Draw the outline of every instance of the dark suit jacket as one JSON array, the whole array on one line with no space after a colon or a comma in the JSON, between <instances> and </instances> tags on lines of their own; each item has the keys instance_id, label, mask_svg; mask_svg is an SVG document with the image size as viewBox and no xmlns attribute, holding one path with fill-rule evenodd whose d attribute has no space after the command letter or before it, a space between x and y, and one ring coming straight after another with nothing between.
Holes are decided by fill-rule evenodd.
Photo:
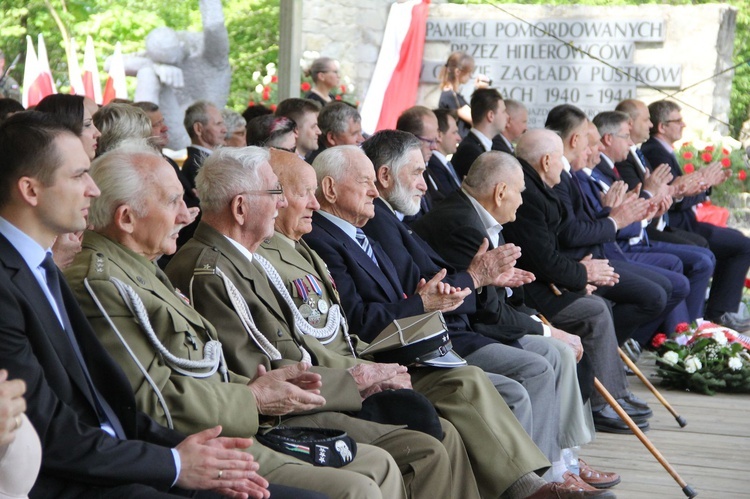
<instances>
[{"instance_id":1,"label":"dark suit jacket","mask_svg":"<svg viewBox=\"0 0 750 499\"><path fill-rule=\"evenodd\" d=\"M518 159L523 168L526 188L522 194L523 203L516 212L516 221L504 225L503 235L507 241L522 247L522 256L516 265L535 274L537 280L524 286L526 299L532 305L550 318L572 303L584 292L587 281L587 273L584 266L561 252L558 235L564 224L568 223L562 204L553 190L544 183L537 172L524 159ZM563 294L558 297L552 290L552 284Z\"/></svg>"},{"instance_id":2,"label":"dark suit jacket","mask_svg":"<svg viewBox=\"0 0 750 499\"><path fill-rule=\"evenodd\" d=\"M99 343L63 277L59 274L65 306L78 342L94 384L115 412L129 440L119 440L111 437L100 429L92 396L73 349L52 308L30 269L14 247L0 234L0 335L0 366L8 370L11 378L21 378L27 383L27 414L39 435L43 450L42 468L38 480L31 492L31 498L65 497L74 493L83 494L86 486L108 487L130 483L140 483L165 491L169 489L176 476L173 457L170 449L183 439L182 435L159 426L144 414L136 411L133 393L124 374Z\"/></svg>"},{"instance_id":3,"label":"dark suit jacket","mask_svg":"<svg viewBox=\"0 0 750 499\"><path fill-rule=\"evenodd\" d=\"M618 162L617 161L616 166L622 180L627 184L629 189L635 188L638 184L642 185L646 178L644 173L641 169L634 157L634 153L631 151L628 156L624 161ZM647 159L647 164L643 166L651 170L650 164Z\"/></svg>"},{"instance_id":4,"label":"dark suit jacket","mask_svg":"<svg viewBox=\"0 0 750 499\"><path fill-rule=\"evenodd\" d=\"M195 178L203 162L207 156L205 152L194 147L189 146L187 149L188 156L183 165L182 169L182 173L189 183L191 188L196 188Z\"/></svg>"},{"instance_id":5,"label":"dark suit jacket","mask_svg":"<svg viewBox=\"0 0 750 499\"><path fill-rule=\"evenodd\" d=\"M467 174L472 164L480 155L486 151L479 139L474 133L469 132L459 145L456 152L453 156L451 162L455 169L459 178L464 178Z\"/></svg>"},{"instance_id":6,"label":"dark suit jacket","mask_svg":"<svg viewBox=\"0 0 750 499\"><path fill-rule=\"evenodd\" d=\"M444 315L449 320L457 320L457 327L465 328L470 323L473 330L498 341L509 342L529 332L516 324L506 324L500 321L503 317L503 312L512 314L516 311L508 312L505 303L491 304L491 314L477 309L477 302L483 303L492 295L499 299L499 294L491 290L490 294L482 295L484 290L475 291L473 280L465 271L458 272L434 250L414 231L400 222L382 200L375 199L375 216L363 228L370 238L379 241L394 264L404 287L413 287L420 278L430 279L444 267L449 273L444 280L454 286L472 289L472 294L467 297L462 305L455 310ZM481 320L489 320L489 323Z\"/></svg>"},{"instance_id":7,"label":"dark suit jacket","mask_svg":"<svg viewBox=\"0 0 750 499\"><path fill-rule=\"evenodd\" d=\"M561 251L565 254L577 261L591 253L594 258L605 258L604 242L614 242L616 237L615 228L611 221L605 218L599 218L596 211L583 196L581 190L576 184L571 175L563 171L561 175L561 182L553 188L555 193L562 204L568 223L563 226L558 234Z\"/></svg>"},{"instance_id":8,"label":"dark suit jacket","mask_svg":"<svg viewBox=\"0 0 750 499\"><path fill-rule=\"evenodd\" d=\"M670 226L687 230L694 230L696 221L695 215L692 209L693 206L706 200L706 194L702 193L694 196L686 196L679 202L674 202L669 211L669 216ZM682 171L673 153L669 152L656 138L650 137L641 147L643 153L651 165L660 165L664 163L669 164L672 175L676 178L682 175Z\"/></svg>"},{"instance_id":9,"label":"dark suit jacket","mask_svg":"<svg viewBox=\"0 0 750 499\"><path fill-rule=\"evenodd\" d=\"M416 288L416 280L407 294L401 284L398 273L393 263L377 241L370 239L371 245L378 261L378 265L371 261L359 245L338 227L320 214L316 212L313 216L313 231L302 237L308 244L326 263L335 282L352 332L356 334L365 341L371 341L391 322L396 319L425 313L421 297L413 292ZM487 344L490 340L465 329L459 329L460 323L446 318L454 348L459 355L466 355ZM412 275L418 275L419 270L414 267Z\"/></svg>"},{"instance_id":10,"label":"dark suit jacket","mask_svg":"<svg viewBox=\"0 0 750 499\"><path fill-rule=\"evenodd\" d=\"M427 178L428 191L435 201L438 195L432 192L435 186L441 198L438 201L443 199L453 192L459 189L460 185L456 181L447 168L437 157L433 155L428 162L426 174Z\"/></svg>"},{"instance_id":11,"label":"dark suit jacket","mask_svg":"<svg viewBox=\"0 0 750 499\"><path fill-rule=\"evenodd\" d=\"M487 233L479 217L469 199L461 190L453 194L431 212L413 225L414 230L444 258L452 267L466 270L484 238L488 238ZM543 329L540 323L531 319L529 315L513 308L507 301L505 288L492 286L487 286L478 291L476 312L470 316L472 328L489 336L496 337L501 333L494 332L500 325L505 326L505 340L510 341L517 339L526 334L543 334ZM514 294L517 298L523 294L522 289L515 289ZM499 244L504 244L501 234Z\"/></svg>"},{"instance_id":12,"label":"dark suit jacket","mask_svg":"<svg viewBox=\"0 0 750 499\"><path fill-rule=\"evenodd\" d=\"M492 141L492 150L503 152L510 154L515 156L515 153L509 148L501 134L497 134Z\"/></svg>"}]
</instances>

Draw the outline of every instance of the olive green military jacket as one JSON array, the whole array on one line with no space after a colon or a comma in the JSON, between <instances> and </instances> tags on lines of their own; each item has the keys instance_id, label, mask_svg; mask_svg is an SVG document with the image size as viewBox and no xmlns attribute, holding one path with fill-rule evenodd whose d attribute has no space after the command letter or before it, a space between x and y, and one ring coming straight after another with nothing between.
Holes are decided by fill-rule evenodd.
<instances>
[{"instance_id":1,"label":"olive green military jacket","mask_svg":"<svg viewBox=\"0 0 750 499\"><path fill-rule=\"evenodd\" d=\"M312 276L320 286L321 295L319 299L324 301L329 309L334 305L340 305L340 299L334 283L325 263L303 240L297 242L290 239L280 233L276 232L273 237L263 243L256 252L266 259L278 272L287 290L293 299L295 306L300 307L304 302L298 291L294 281L302 280L303 286L307 275ZM362 341L355 335L350 335L347 341L343 329L339 327L339 332L335 338L325 345L325 349L336 354L336 363L367 362L363 360L355 360L352 354L354 349L358 357L362 350L368 346L366 342ZM297 337L301 337L303 341L309 341L310 337L296 332ZM321 313L320 322L324 324L327 319L327 313Z\"/></svg>"},{"instance_id":2,"label":"olive green military jacket","mask_svg":"<svg viewBox=\"0 0 750 499\"><path fill-rule=\"evenodd\" d=\"M135 291L145 307L152 328L163 348L178 358L202 361L205 343L217 337L214 327L189 305L173 288L163 273L154 263L106 237L91 231L85 231L82 249L65 273L67 279L99 339L125 372L131 382L139 408L164 426L169 426L167 415L168 410L174 428L185 433L191 433L222 424L224 435L247 437L258 433L259 417L254 396L247 386L251 379L228 372L229 382L223 382L220 372L202 378L183 375L169 364L154 342L150 341L131 309L133 305L125 301L112 279L118 279ZM206 369L196 369L195 373L205 373ZM160 402L157 389L165 402Z\"/></svg>"},{"instance_id":3,"label":"olive green military jacket","mask_svg":"<svg viewBox=\"0 0 750 499\"><path fill-rule=\"evenodd\" d=\"M261 363L268 369L300 361L304 358L300 346L310 354L313 370L322 376L321 395L328 401L321 409L325 411L358 411L361 407L361 398L354 379L345 369L357 363L355 359L344 359L328 350L313 338L304 338L299 343L297 335L290 331L289 324L293 324L293 318L270 285L265 274L256 261L252 262L223 235L204 222L200 222L192 239L170 260L166 273L175 285L192 296L193 306L215 324L225 350L225 355L232 371L251 376ZM249 307L252 318L259 331L278 351L280 359L272 361L245 329L228 295L226 286L220 273L227 277L237 289Z\"/></svg>"}]
</instances>

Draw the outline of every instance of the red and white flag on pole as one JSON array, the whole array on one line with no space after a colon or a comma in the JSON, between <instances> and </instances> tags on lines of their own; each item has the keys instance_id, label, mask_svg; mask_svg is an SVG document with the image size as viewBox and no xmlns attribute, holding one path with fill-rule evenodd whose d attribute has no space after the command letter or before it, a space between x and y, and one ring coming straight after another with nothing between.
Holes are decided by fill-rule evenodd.
<instances>
[{"instance_id":1,"label":"red and white flag on pole","mask_svg":"<svg viewBox=\"0 0 750 499\"><path fill-rule=\"evenodd\" d=\"M83 76L82 75L85 96L90 98L98 104L102 104L101 85L98 72L98 68L92 36L87 36L84 55Z\"/></svg>"},{"instance_id":2,"label":"red and white flag on pole","mask_svg":"<svg viewBox=\"0 0 750 499\"><path fill-rule=\"evenodd\" d=\"M78 60L77 49L77 44L74 38L71 38L66 51L67 55L68 66L70 85L70 93L74 95L78 95L85 96L85 91L81 71Z\"/></svg>"},{"instance_id":3,"label":"red and white flag on pole","mask_svg":"<svg viewBox=\"0 0 750 499\"><path fill-rule=\"evenodd\" d=\"M23 82L22 105L27 109L38 104L43 98L52 93L51 78L48 79L41 74L40 65L31 37L27 35L27 46Z\"/></svg>"},{"instance_id":4,"label":"red and white flag on pole","mask_svg":"<svg viewBox=\"0 0 750 499\"><path fill-rule=\"evenodd\" d=\"M395 128L397 119L402 112L416 103L416 99L425 41L426 21L428 15L430 0L408 0L404 2L395 2L391 6L383 40L373 76L361 110L363 132L373 133L379 130Z\"/></svg>"},{"instance_id":5,"label":"red and white flag on pole","mask_svg":"<svg viewBox=\"0 0 750 499\"><path fill-rule=\"evenodd\" d=\"M126 99L128 98L126 81L126 77L120 42L116 42L115 50L110 62L110 67L102 99L102 103L104 106L116 98Z\"/></svg>"},{"instance_id":6,"label":"red and white flag on pole","mask_svg":"<svg viewBox=\"0 0 750 499\"><path fill-rule=\"evenodd\" d=\"M52 75L49 62L45 43L42 34L38 34L38 58L40 77L43 83L45 92L50 92L46 95L57 93L57 89Z\"/></svg>"}]
</instances>

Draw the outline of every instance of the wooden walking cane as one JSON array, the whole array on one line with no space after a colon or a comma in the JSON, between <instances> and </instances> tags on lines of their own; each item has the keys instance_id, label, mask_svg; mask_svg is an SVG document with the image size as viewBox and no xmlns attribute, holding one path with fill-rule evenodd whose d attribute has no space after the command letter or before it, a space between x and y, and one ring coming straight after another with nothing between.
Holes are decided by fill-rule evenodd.
<instances>
[{"instance_id":1,"label":"wooden walking cane","mask_svg":"<svg viewBox=\"0 0 750 499\"><path fill-rule=\"evenodd\" d=\"M683 492L688 498L692 498L698 495L696 491L680 477L676 470L672 467L660 452L637 425L624 410L597 378L594 378L594 383L597 390L618 415L628 426L647 449L672 477L681 488Z\"/></svg>"},{"instance_id":2,"label":"wooden walking cane","mask_svg":"<svg viewBox=\"0 0 750 499\"><path fill-rule=\"evenodd\" d=\"M628 357L622 349L618 347L618 351L621 358L627 366L654 395L661 403L674 417L680 427L684 427L687 425L687 421L680 415L679 415L669 403L645 376L632 360Z\"/></svg>"}]
</instances>

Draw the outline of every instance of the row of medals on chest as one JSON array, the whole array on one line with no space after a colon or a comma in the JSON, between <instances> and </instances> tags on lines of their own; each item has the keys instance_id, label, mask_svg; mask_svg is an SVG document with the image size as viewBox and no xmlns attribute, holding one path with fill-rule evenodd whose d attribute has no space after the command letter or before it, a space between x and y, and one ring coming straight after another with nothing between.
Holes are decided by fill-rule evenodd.
<instances>
[{"instance_id":1,"label":"row of medals on chest","mask_svg":"<svg viewBox=\"0 0 750 499\"><path fill-rule=\"evenodd\" d=\"M313 274L308 274L303 278L292 280L293 287L296 291L297 296L304 302L299 307L299 312L312 326L316 326L322 323L324 314L328 313L329 307L327 302L322 296L322 289Z\"/></svg>"}]
</instances>

